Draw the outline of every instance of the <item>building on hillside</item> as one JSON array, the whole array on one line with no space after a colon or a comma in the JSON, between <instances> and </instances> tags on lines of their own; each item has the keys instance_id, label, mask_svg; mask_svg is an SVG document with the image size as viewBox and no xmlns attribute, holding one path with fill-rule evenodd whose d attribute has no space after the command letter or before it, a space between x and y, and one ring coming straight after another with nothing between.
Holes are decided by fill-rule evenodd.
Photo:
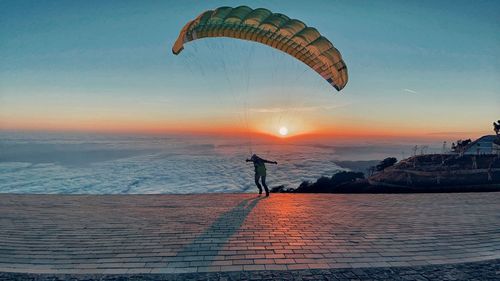
<instances>
[{"instance_id":1,"label":"building on hillside","mask_svg":"<svg viewBox=\"0 0 500 281\"><path fill-rule=\"evenodd\" d=\"M497 139L499 140L493 142L492 147L492 151L493 149L492 153L498 155L500 158L500 139Z\"/></svg>"},{"instance_id":2,"label":"building on hillside","mask_svg":"<svg viewBox=\"0 0 500 281\"><path fill-rule=\"evenodd\" d=\"M464 153L464 154L468 155L487 154L498 154L499 145L494 142L497 141L498 143L498 137L495 135L486 135L479 138L471 143L465 148Z\"/></svg>"}]
</instances>

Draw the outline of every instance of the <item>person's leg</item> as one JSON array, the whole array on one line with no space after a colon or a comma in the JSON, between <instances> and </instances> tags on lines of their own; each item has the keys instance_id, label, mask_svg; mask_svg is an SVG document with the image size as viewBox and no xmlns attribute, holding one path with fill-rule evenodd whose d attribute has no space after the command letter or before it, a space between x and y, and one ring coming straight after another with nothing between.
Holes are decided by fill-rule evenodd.
<instances>
[{"instance_id":1,"label":"person's leg","mask_svg":"<svg viewBox=\"0 0 500 281\"><path fill-rule=\"evenodd\" d=\"M259 194L262 194L262 187L259 182L260 175L256 173L255 174L255 183L257 186L259 190Z\"/></svg>"},{"instance_id":2,"label":"person's leg","mask_svg":"<svg viewBox=\"0 0 500 281\"><path fill-rule=\"evenodd\" d=\"M263 185L266 192L266 196L269 196L269 190L267 185L266 184L266 175L262 175L261 177L262 181L262 185Z\"/></svg>"}]
</instances>

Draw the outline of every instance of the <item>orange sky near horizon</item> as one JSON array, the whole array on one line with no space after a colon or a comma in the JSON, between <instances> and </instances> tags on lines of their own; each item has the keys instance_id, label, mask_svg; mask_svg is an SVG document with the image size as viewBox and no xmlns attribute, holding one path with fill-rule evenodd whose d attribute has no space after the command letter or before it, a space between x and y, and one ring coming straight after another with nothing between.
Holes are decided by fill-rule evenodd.
<instances>
[{"instance_id":1,"label":"orange sky near horizon","mask_svg":"<svg viewBox=\"0 0 500 281\"><path fill-rule=\"evenodd\" d=\"M134 120L134 118L120 119L89 117L85 119L79 118L67 118L19 118L15 120L4 118L0 120L0 130L11 131L58 132L82 132L116 134L175 134L198 135L215 135L241 137L253 137L280 140L346 139L361 140L369 138L379 140L412 140L437 141L470 138L476 138L482 135L493 133L488 131L486 126L481 130L465 132L430 130L426 130L424 125L422 128L408 127L396 123L390 124L371 124L365 125L356 122L333 124L325 124L303 121L292 123L283 122L277 125L272 122L266 122L265 118L259 118L247 126L233 120L227 120L220 122L213 118L202 120ZM285 136L279 135L279 129L283 125L290 132Z\"/></svg>"}]
</instances>

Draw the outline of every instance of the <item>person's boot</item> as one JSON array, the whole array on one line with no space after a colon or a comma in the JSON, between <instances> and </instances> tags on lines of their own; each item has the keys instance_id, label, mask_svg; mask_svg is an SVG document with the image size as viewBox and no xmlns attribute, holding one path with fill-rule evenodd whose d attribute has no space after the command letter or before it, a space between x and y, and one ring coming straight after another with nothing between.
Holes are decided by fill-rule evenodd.
<instances>
[{"instance_id":1,"label":"person's boot","mask_svg":"<svg viewBox=\"0 0 500 281\"><path fill-rule=\"evenodd\" d=\"M266 197L269 197L269 191L266 191Z\"/></svg>"}]
</instances>

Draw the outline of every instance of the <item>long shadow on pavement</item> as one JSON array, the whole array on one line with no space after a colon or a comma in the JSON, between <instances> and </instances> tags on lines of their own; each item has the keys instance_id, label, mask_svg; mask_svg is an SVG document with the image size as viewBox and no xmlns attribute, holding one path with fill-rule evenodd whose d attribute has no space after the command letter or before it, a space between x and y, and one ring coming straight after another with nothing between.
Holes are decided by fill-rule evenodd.
<instances>
[{"instance_id":1,"label":"long shadow on pavement","mask_svg":"<svg viewBox=\"0 0 500 281\"><path fill-rule=\"evenodd\" d=\"M208 229L207 229L190 243L177 252L177 257L182 257L195 256L198 261L193 262L199 266L209 266L215 261L218 254L225 246L228 241L233 235L237 233L240 228L249 214L262 198L263 199L266 197L258 197L243 200L239 204L229 211L219 216L211 225ZM183 266L195 266L194 264L186 265ZM187 257L185 261L190 260ZM200 258L201 255L203 259Z\"/></svg>"}]
</instances>

